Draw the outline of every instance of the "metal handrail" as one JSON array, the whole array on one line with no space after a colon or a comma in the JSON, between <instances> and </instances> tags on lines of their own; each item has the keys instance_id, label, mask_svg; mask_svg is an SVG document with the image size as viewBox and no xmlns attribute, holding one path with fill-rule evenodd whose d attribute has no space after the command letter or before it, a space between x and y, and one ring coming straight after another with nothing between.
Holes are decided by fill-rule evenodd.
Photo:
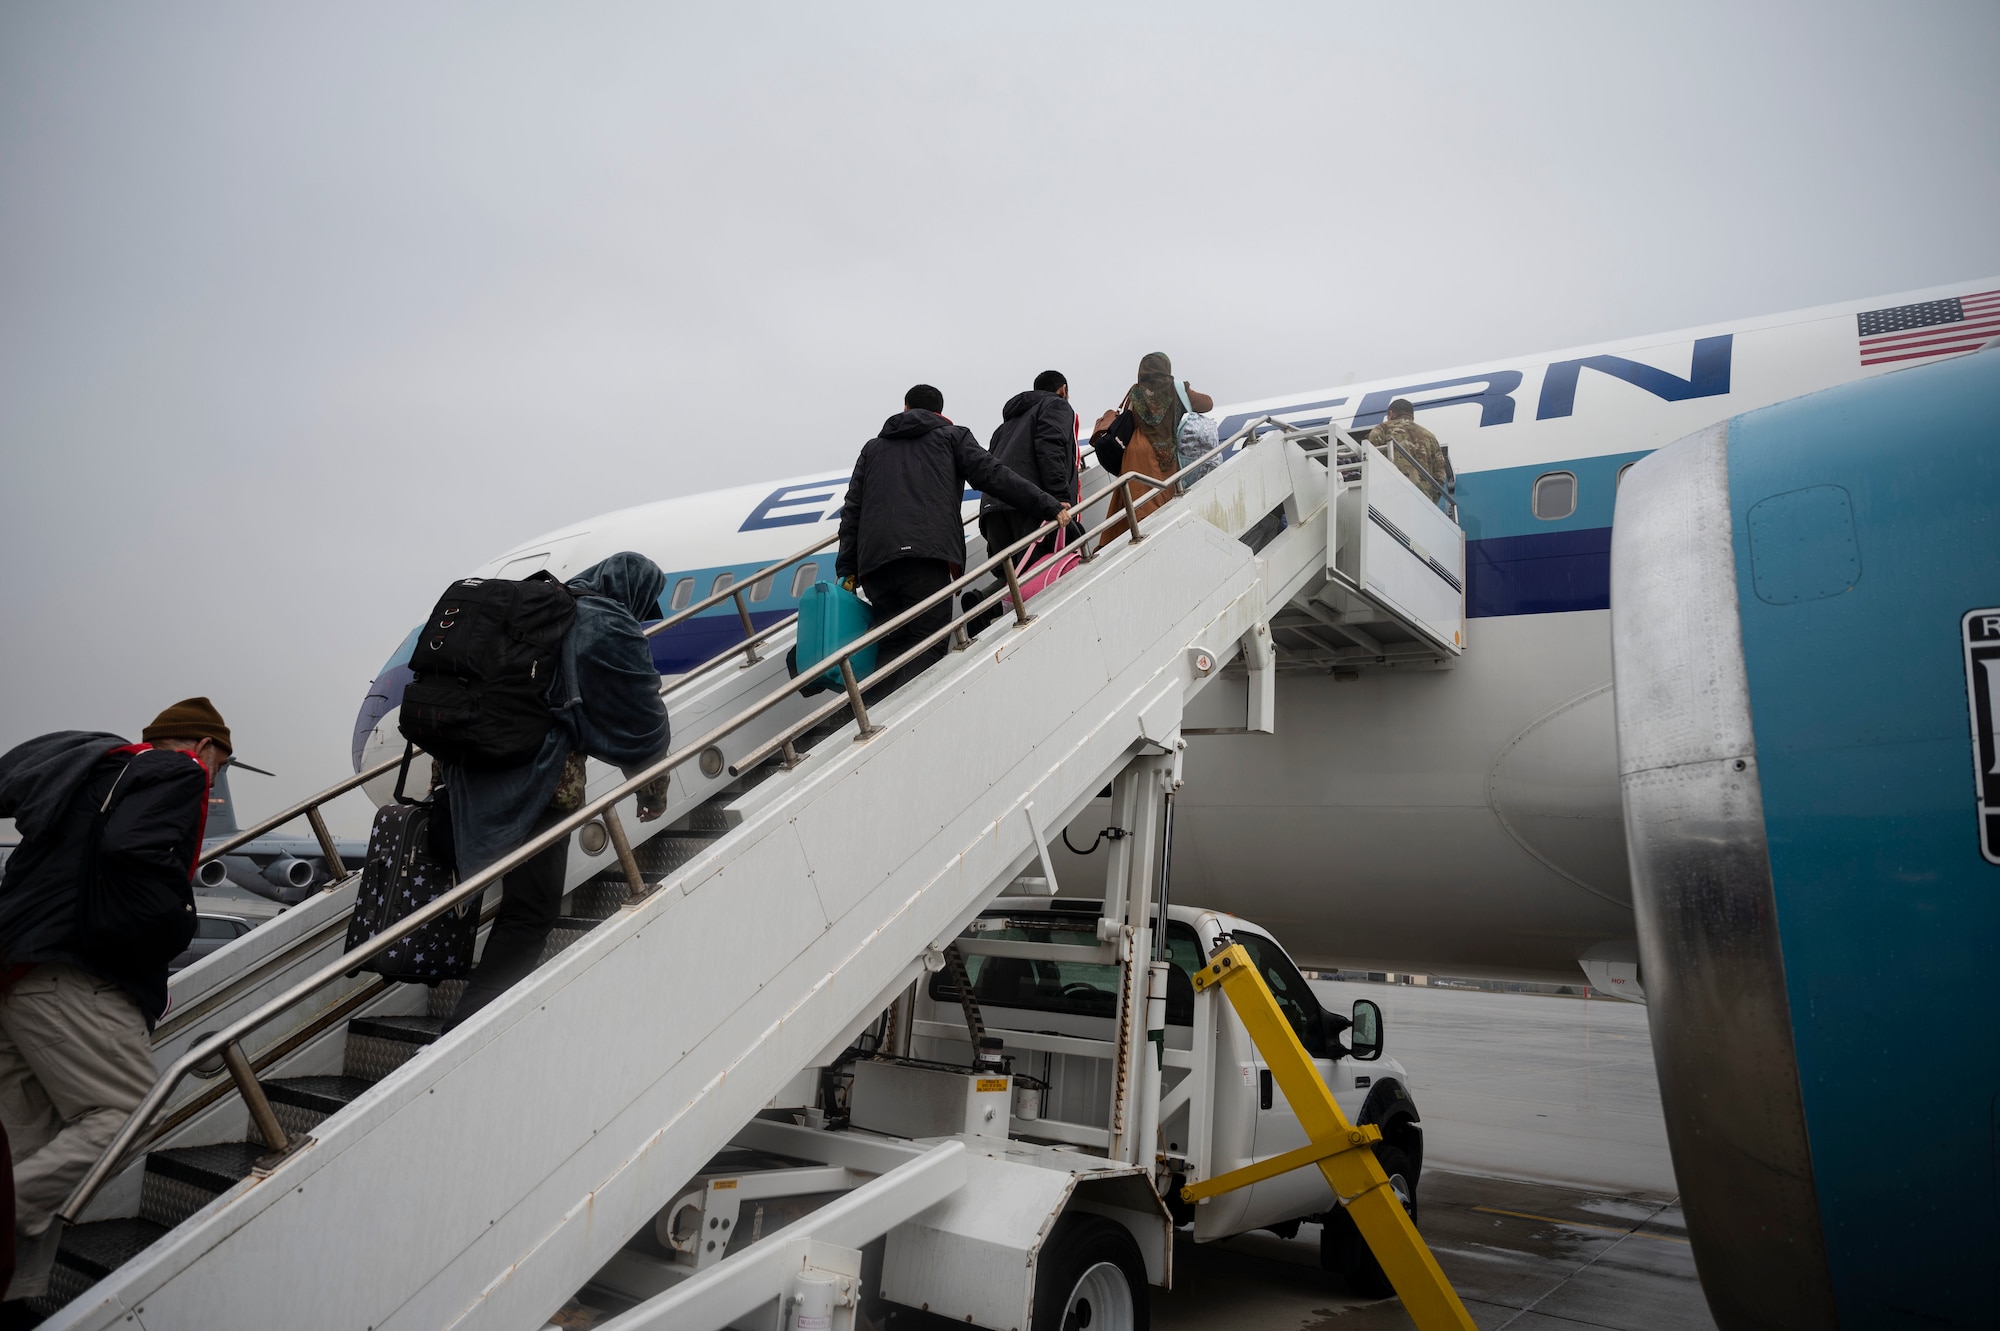
<instances>
[{"instance_id":1,"label":"metal handrail","mask_svg":"<svg viewBox=\"0 0 2000 1331\"><path fill-rule=\"evenodd\" d=\"M197 868L234 851L302 815L308 819L331 877L329 888L344 880L350 874L339 853L321 810L321 806L377 777L397 768L404 760L399 757L360 772L278 813L259 821L200 853L196 861Z\"/></svg>"},{"instance_id":2,"label":"metal handrail","mask_svg":"<svg viewBox=\"0 0 2000 1331\"><path fill-rule=\"evenodd\" d=\"M240 831L199 855L196 867L223 856L302 816L315 821L314 827L334 884L347 877L346 867L316 818L317 808L399 767L402 759L390 759L339 782ZM640 632L649 639L756 585L759 581L800 563L839 540L836 532L758 570L747 578L644 627ZM748 632L745 641L730 646L661 685L660 695L668 696L742 652L752 648L751 661L757 660L753 649L797 620L795 611L760 630ZM748 609L738 598L738 608L748 625ZM962 520L962 526L972 525L978 514ZM414 748L411 757L424 755L422 748Z\"/></svg>"},{"instance_id":3,"label":"metal handrail","mask_svg":"<svg viewBox=\"0 0 2000 1331\"><path fill-rule=\"evenodd\" d=\"M1330 442L1337 437L1357 452L1368 443L1365 437L1355 435L1350 429L1328 422L1315 426L1297 426L1268 415L1245 425L1245 430L1254 430L1267 425L1283 432L1288 438L1325 436ZM1448 505L1448 515L1457 521L1456 486L1456 471L1441 480L1392 435L1385 456L1392 462L1398 453L1439 489L1440 495Z\"/></svg>"},{"instance_id":4,"label":"metal handrail","mask_svg":"<svg viewBox=\"0 0 2000 1331\"><path fill-rule=\"evenodd\" d=\"M317 991L349 975L405 937L486 890L506 874L592 820L612 817L615 804L664 776L765 713L811 680L795 679L566 816L413 913L221 1029L195 1041L158 1078L57 1214L66 1223L73 1223L146 1132L172 1092L202 1064L220 1060L244 1098L254 1124L275 1153L298 1149L308 1138L290 1139L278 1124L240 1042ZM956 594L998 567L1010 587L1018 627L1030 622L1011 558L1057 529L1053 519L1031 531L920 602L826 658L840 666L847 695L822 706L757 751L764 754L791 747L791 737L847 705L853 709L862 740L874 733L850 658L906 624L931 605ZM1127 472L1071 507L1078 510L1116 492L1132 545L1144 540L1129 483L1156 490L1173 490L1181 473L1219 455L1240 441L1255 443L1241 431L1163 479ZM868 675L870 682L902 667L981 611L965 612ZM1083 534L1086 541L1120 519L1108 511L1103 522ZM368 777L359 774L344 786L350 789ZM386 763L367 774L376 775L398 764ZM811 663L815 676L826 667L823 661Z\"/></svg>"},{"instance_id":5,"label":"metal handrail","mask_svg":"<svg viewBox=\"0 0 2000 1331\"><path fill-rule=\"evenodd\" d=\"M257 822L200 854L196 867L222 857L302 816L311 821L334 885L349 876L318 811L321 806L401 766L402 758L394 758L362 771ZM641 630L649 638L702 612L742 589L816 554L838 538L836 532L763 569L741 584L712 595ZM663 695L784 628L796 619L796 613L752 634L749 642L734 644L661 687ZM410 757L424 754L422 748L413 748Z\"/></svg>"}]
</instances>

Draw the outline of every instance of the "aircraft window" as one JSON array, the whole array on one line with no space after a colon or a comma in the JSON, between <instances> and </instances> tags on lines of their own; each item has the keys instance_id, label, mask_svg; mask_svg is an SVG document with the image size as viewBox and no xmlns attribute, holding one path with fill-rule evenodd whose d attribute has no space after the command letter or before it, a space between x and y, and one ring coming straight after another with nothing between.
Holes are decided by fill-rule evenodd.
<instances>
[{"instance_id":1,"label":"aircraft window","mask_svg":"<svg viewBox=\"0 0 2000 1331\"><path fill-rule=\"evenodd\" d=\"M1235 933L1234 938L1250 955L1288 1021L1309 1053L1322 1058L1327 1056L1321 1005L1290 958L1272 941L1247 931Z\"/></svg>"},{"instance_id":2,"label":"aircraft window","mask_svg":"<svg viewBox=\"0 0 2000 1331\"><path fill-rule=\"evenodd\" d=\"M690 577L683 577L676 582L670 599L670 610L677 611L684 609L691 602L694 588L694 579Z\"/></svg>"},{"instance_id":3,"label":"aircraft window","mask_svg":"<svg viewBox=\"0 0 2000 1331\"><path fill-rule=\"evenodd\" d=\"M732 587L735 581L734 573L724 572L717 575L711 587L710 595L712 596L723 592Z\"/></svg>"},{"instance_id":4,"label":"aircraft window","mask_svg":"<svg viewBox=\"0 0 2000 1331\"><path fill-rule=\"evenodd\" d=\"M806 589L820 580L820 570L816 561L809 561L800 565L794 573L791 584L791 596L795 599L801 596Z\"/></svg>"},{"instance_id":5,"label":"aircraft window","mask_svg":"<svg viewBox=\"0 0 2000 1331\"><path fill-rule=\"evenodd\" d=\"M1575 512L1577 504L1577 479L1573 473L1565 471L1546 473L1537 479L1533 487L1532 503L1534 515L1540 520L1556 520L1568 517Z\"/></svg>"},{"instance_id":6,"label":"aircraft window","mask_svg":"<svg viewBox=\"0 0 2000 1331\"><path fill-rule=\"evenodd\" d=\"M767 600L772 593L776 574L770 574L756 581L751 588L749 599L753 602L761 602Z\"/></svg>"}]
</instances>

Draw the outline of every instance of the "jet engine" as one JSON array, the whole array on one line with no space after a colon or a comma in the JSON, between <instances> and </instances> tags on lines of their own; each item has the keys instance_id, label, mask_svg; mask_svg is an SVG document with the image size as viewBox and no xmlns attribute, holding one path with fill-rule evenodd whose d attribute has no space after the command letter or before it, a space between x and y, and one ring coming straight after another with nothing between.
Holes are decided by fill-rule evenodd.
<instances>
[{"instance_id":1,"label":"jet engine","mask_svg":"<svg viewBox=\"0 0 2000 1331\"><path fill-rule=\"evenodd\" d=\"M272 861L262 871L262 877L271 884L282 889L300 890L311 886L316 874L315 866L305 859L289 856Z\"/></svg>"},{"instance_id":2,"label":"jet engine","mask_svg":"<svg viewBox=\"0 0 2000 1331\"><path fill-rule=\"evenodd\" d=\"M1611 600L1619 763L1640 955L1669 1140L1703 1289L1723 1329L1989 1324L1995 1304L1995 1088L2000 1086L2000 1001L1990 975L2000 924L2000 558L2000 351L1987 351L1825 390L1720 422L1639 462L1620 489L1613 532Z\"/></svg>"},{"instance_id":3,"label":"jet engine","mask_svg":"<svg viewBox=\"0 0 2000 1331\"><path fill-rule=\"evenodd\" d=\"M211 889L219 888L228 881L227 870L222 860L216 859L202 864L196 874L196 880L200 886Z\"/></svg>"}]
</instances>

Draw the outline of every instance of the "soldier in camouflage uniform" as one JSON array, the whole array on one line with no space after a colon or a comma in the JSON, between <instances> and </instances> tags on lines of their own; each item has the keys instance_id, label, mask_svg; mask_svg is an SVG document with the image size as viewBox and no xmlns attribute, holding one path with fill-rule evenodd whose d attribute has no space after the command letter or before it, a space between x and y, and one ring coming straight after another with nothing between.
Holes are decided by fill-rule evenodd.
<instances>
[{"instance_id":1,"label":"soldier in camouflage uniform","mask_svg":"<svg viewBox=\"0 0 2000 1331\"><path fill-rule=\"evenodd\" d=\"M1413 404L1407 399L1398 398L1389 405L1386 419L1371 430L1365 440L1392 458L1397 468L1435 502L1441 497L1443 485L1453 476L1446 453L1432 432L1415 422ZM1392 451L1391 440L1401 447Z\"/></svg>"}]
</instances>

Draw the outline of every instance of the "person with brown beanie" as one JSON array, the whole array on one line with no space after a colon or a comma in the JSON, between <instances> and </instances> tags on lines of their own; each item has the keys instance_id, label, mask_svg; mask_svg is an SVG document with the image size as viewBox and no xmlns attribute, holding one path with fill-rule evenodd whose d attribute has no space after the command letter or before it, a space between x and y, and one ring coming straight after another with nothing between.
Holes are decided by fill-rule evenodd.
<instances>
[{"instance_id":1,"label":"person with brown beanie","mask_svg":"<svg viewBox=\"0 0 2000 1331\"><path fill-rule=\"evenodd\" d=\"M12 817L22 838L0 877L0 1116L13 1157L16 1269L4 1297L10 1302L44 1293L60 1233L55 1214L157 1078L150 1033L168 1004L168 962L189 944L197 923L192 887L214 775L231 757L230 730L208 698L190 698L159 713L136 745L110 733L63 731L28 740L0 756L0 817Z\"/></svg>"}]
</instances>

